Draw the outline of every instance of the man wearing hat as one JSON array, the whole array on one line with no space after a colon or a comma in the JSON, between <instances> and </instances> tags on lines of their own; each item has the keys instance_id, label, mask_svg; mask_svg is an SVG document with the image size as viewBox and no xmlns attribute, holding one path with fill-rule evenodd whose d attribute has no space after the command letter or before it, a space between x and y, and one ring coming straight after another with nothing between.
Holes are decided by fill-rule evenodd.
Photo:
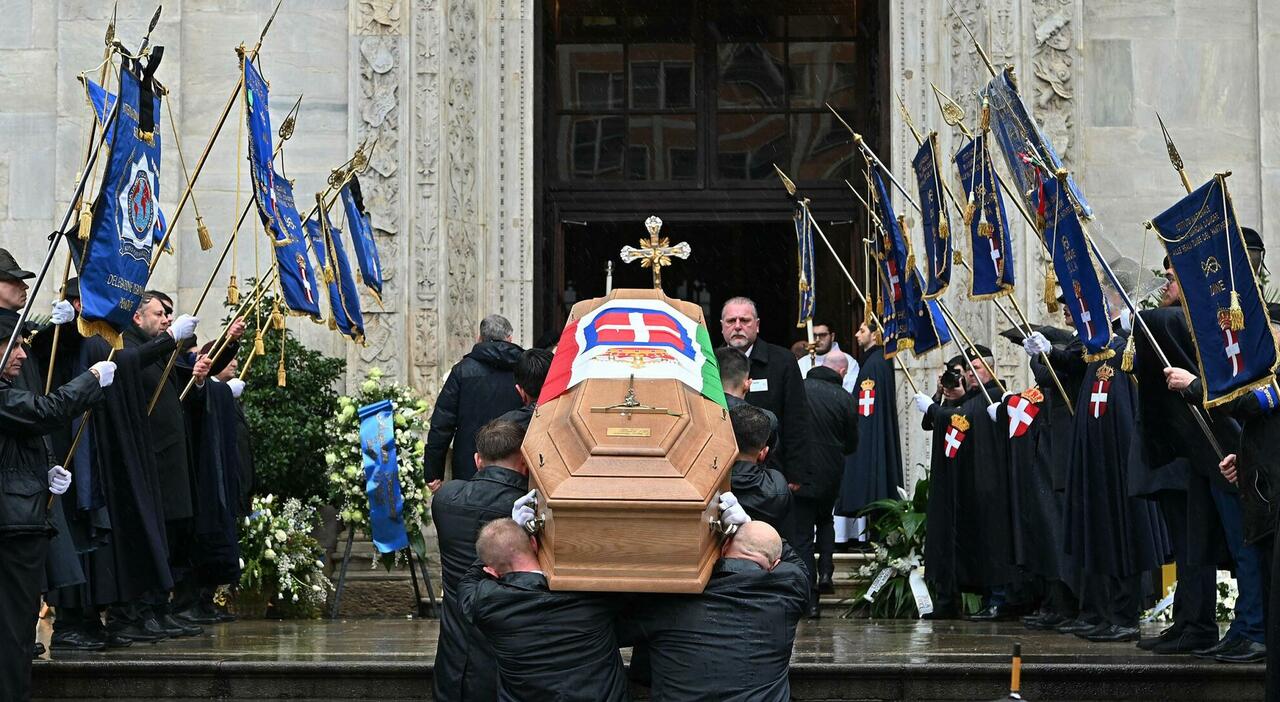
<instances>
[{"instance_id":1,"label":"man wearing hat","mask_svg":"<svg viewBox=\"0 0 1280 702\"><path fill-rule=\"evenodd\" d=\"M31 647L50 536L54 532L48 507L48 494L63 494L71 482L71 473L51 463L44 435L98 401L115 376L115 363L102 361L48 395L20 387L19 380L28 355L24 344L15 344L0 374L0 455L6 457L0 469L0 700L25 700L30 698ZM0 334L12 334L17 318L6 316L0 319ZM22 298L27 289L21 278L11 276L5 281L18 280ZM18 291L6 284L4 294L11 295ZM17 267L5 265L6 273Z\"/></svg>"}]
</instances>

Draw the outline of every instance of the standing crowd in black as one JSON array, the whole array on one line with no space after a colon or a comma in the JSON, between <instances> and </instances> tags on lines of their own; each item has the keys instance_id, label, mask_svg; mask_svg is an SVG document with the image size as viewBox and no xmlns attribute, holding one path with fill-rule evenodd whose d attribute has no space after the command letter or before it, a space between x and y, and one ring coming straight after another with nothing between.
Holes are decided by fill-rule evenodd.
<instances>
[{"instance_id":1,"label":"standing crowd in black","mask_svg":"<svg viewBox=\"0 0 1280 702\"><path fill-rule=\"evenodd\" d=\"M31 660L44 651L35 636L42 595L53 616L52 650L96 651L201 634L202 626L231 618L212 602L217 586L239 582L238 521L246 514L252 481L252 460L244 418L237 400L245 385L236 375L236 341L244 332L244 322L235 319L227 331L231 343L211 358L212 343L196 350L196 317L174 316L172 300L162 292L146 291L117 349L100 336L82 337L75 326L80 308L78 279L69 278L47 324L23 324L0 382L0 554L0 700L29 700ZM0 248L0 334L7 340L20 320L33 274L21 268L9 252ZM161 380L173 356L173 370Z\"/></svg>"}]
</instances>

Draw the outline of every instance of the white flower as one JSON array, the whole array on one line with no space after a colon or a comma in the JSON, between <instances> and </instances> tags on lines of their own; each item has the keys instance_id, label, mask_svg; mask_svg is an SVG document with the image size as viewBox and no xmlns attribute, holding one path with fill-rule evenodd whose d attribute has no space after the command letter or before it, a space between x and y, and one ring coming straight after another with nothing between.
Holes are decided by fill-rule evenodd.
<instances>
[{"instance_id":1,"label":"white flower","mask_svg":"<svg viewBox=\"0 0 1280 702\"><path fill-rule=\"evenodd\" d=\"M277 530L274 532L274 536L277 541L282 543L288 541L288 535L282 530Z\"/></svg>"},{"instance_id":2,"label":"white flower","mask_svg":"<svg viewBox=\"0 0 1280 702\"><path fill-rule=\"evenodd\" d=\"M317 585L312 585L311 588L313 592L320 592L324 589L321 586Z\"/></svg>"},{"instance_id":3,"label":"white flower","mask_svg":"<svg viewBox=\"0 0 1280 702\"><path fill-rule=\"evenodd\" d=\"M276 554L274 550L270 548L268 548L264 551L263 555L266 560L273 560L276 558Z\"/></svg>"}]
</instances>

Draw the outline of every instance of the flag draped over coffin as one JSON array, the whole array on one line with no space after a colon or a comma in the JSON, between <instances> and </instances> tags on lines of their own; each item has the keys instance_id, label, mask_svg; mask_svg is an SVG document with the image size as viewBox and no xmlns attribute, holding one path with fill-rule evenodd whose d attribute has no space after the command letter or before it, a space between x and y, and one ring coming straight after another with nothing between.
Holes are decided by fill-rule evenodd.
<instances>
[{"instance_id":1,"label":"flag draped over coffin","mask_svg":"<svg viewBox=\"0 0 1280 702\"><path fill-rule=\"evenodd\" d=\"M305 232L294 200L292 184L272 167L273 152L268 87L252 61L242 60L249 141L250 172L259 214L272 240L282 297L286 306L295 313L319 320L320 312L318 302L319 292L314 270L307 254Z\"/></svg>"},{"instance_id":2,"label":"flag draped over coffin","mask_svg":"<svg viewBox=\"0 0 1280 702\"><path fill-rule=\"evenodd\" d=\"M121 334L132 322L134 312L147 286L153 249L161 223L158 207L160 187L161 141L156 125L160 107L160 100L151 77L161 56L157 54L146 64L128 58L120 70L120 103L106 128L111 147L98 195L94 201L89 240L71 242L79 271L82 309L77 321L80 333L85 336L100 335L117 348L122 346Z\"/></svg>"},{"instance_id":3,"label":"flag draped over coffin","mask_svg":"<svg viewBox=\"0 0 1280 702\"><path fill-rule=\"evenodd\" d=\"M1183 306L1188 316L1196 347L1205 407L1212 407L1254 390L1265 388L1273 383L1278 354L1267 316L1265 303L1251 266L1229 193L1223 178L1218 175L1155 218L1152 223L1166 249L1181 292Z\"/></svg>"}]
</instances>

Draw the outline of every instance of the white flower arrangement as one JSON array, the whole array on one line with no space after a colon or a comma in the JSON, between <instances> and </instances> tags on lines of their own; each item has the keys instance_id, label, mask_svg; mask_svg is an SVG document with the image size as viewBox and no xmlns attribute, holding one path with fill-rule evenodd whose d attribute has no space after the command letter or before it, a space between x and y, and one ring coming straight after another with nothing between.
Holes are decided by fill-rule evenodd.
<instances>
[{"instance_id":1,"label":"white flower arrangement","mask_svg":"<svg viewBox=\"0 0 1280 702\"><path fill-rule=\"evenodd\" d=\"M429 405L413 388L387 380L379 368L371 367L356 393L339 397L337 413L329 420L329 435L335 440L325 455L331 502L338 507L340 519L351 529L369 530L369 508L360 442L358 408L381 400L390 400L393 405L394 430L400 487L404 501L403 516L412 544L415 540L415 532L429 523L430 493L426 486L425 465L425 442L429 426Z\"/></svg>"},{"instance_id":2,"label":"white flower arrangement","mask_svg":"<svg viewBox=\"0 0 1280 702\"><path fill-rule=\"evenodd\" d=\"M241 564L240 590L259 593L269 601L302 605L313 609L322 606L332 585L324 574L323 549L311 535L319 520L313 507L304 505L294 497L277 506L273 494L254 498L251 514L245 518L240 534Z\"/></svg>"}]
</instances>

